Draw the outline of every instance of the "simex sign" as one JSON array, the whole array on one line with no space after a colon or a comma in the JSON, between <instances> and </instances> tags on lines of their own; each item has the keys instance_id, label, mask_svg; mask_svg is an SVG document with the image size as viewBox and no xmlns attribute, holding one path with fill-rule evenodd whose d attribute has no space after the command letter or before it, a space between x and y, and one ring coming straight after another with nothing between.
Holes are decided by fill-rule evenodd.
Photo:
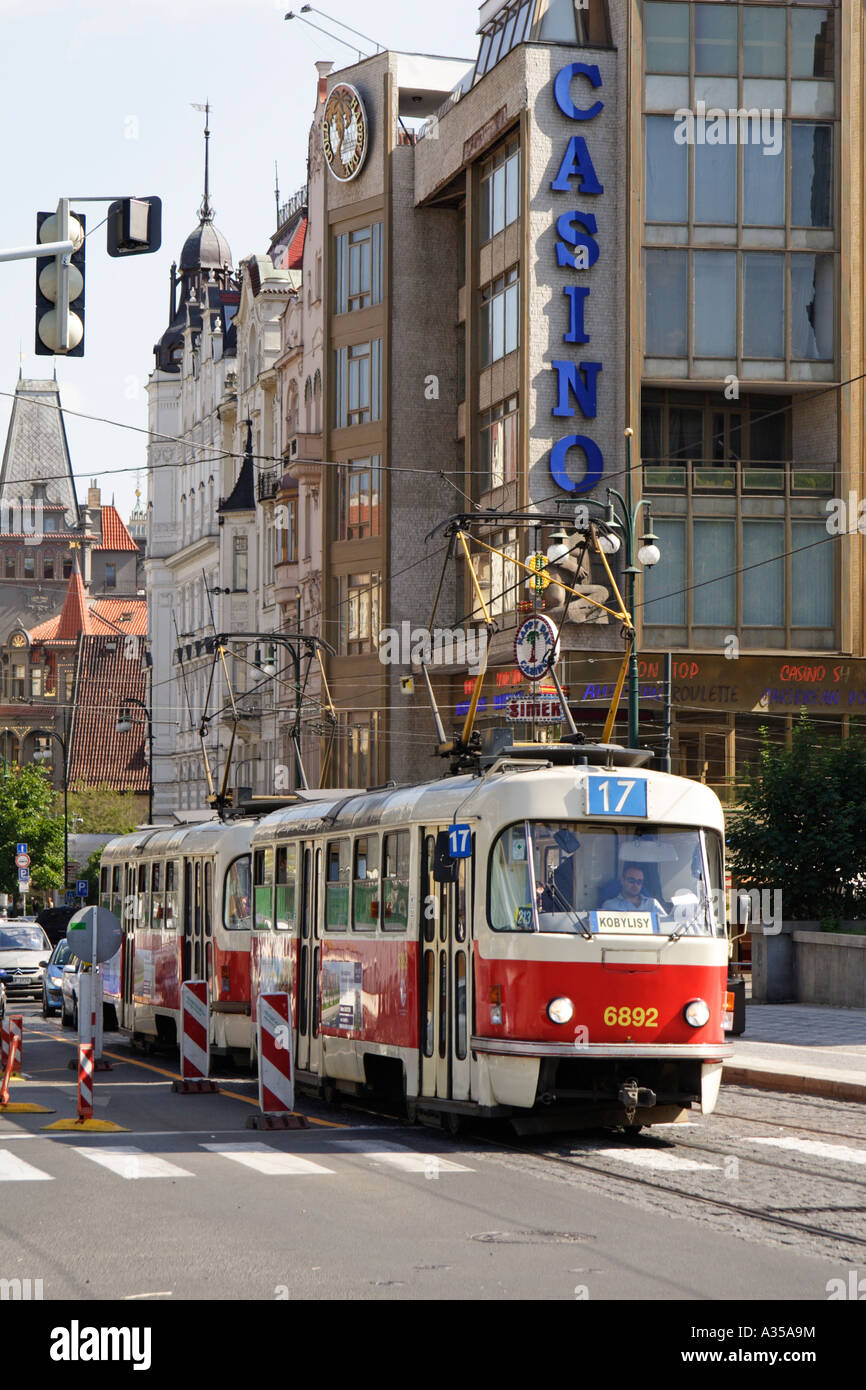
<instances>
[{"instance_id":1,"label":"simex sign","mask_svg":"<svg viewBox=\"0 0 866 1390\"><path fill-rule=\"evenodd\" d=\"M572 433L560 439L550 451L550 471L555 484L568 493L588 493L600 484L605 463L599 443L586 433ZM562 358L551 363L557 375L557 401L551 413L557 419L573 418L578 411L585 421L597 418L598 380L603 363L586 359ZM553 81L554 102L565 117L584 130L605 110L602 99L588 100L603 83L597 66L574 61L561 69ZM557 217L555 250L557 267L590 272L600 257L597 215L583 207L565 210ZM581 200L600 197L605 191L595 171L586 137L576 131L569 138L556 176L550 184L553 191L570 196L579 191ZM562 290L567 301L564 345L586 346L592 341L586 327L586 311L591 285L566 285ZM583 478L576 482L569 474L567 467L572 450L582 452L585 469ZM586 105L579 105L574 95L578 82L585 95Z\"/></svg>"}]
</instances>

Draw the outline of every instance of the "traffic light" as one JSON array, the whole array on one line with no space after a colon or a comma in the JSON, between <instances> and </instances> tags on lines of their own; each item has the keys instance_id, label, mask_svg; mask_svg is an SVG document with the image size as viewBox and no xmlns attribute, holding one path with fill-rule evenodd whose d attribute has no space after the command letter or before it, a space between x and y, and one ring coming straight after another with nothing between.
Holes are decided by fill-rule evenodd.
<instances>
[{"instance_id":1,"label":"traffic light","mask_svg":"<svg viewBox=\"0 0 866 1390\"><path fill-rule=\"evenodd\" d=\"M155 196L144 199L124 198L110 204L107 221L107 248L109 256L116 257L150 253L159 250L161 243L161 199Z\"/></svg>"},{"instance_id":2,"label":"traffic light","mask_svg":"<svg viewBox=\"0 0 866 1390\"><path fill-rule=\"evenodd\" d=\"M72 241L73 249L67 265L62 253L36 259L36 317L35 350L37 355L84 356L84 324L86 221L82 214L70 214L66 200L62 200L56 213L41 212L37 214L37 243Z\"/></svg>"}]
</instances>

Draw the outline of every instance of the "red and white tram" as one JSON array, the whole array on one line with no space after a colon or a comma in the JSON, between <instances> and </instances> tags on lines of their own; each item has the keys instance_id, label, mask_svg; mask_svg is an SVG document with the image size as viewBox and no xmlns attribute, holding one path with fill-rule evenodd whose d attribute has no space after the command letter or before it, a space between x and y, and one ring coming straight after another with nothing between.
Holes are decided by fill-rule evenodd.
<instances>
[{"instance_id":1,"label":"red and white tram","mask_svg":"<svg viewBox=\"0 0 866 1390\"><path fill-rule=\"evenodd\" d=\"M110 909L123 923L122 949L103 967L105 1005L114 1010L118 1027L138 1039L174 1043L180 1036L180 984L185 979L206 979L210 987L212 1046L216 1049L247 1054L250 1048L250 853L251 821L224 823L213 820L182 827L150 828L108 842L101 857L100 904Z\"/></svg>"},{"instance_id":2,"label":"red and white tram","mask_svg":"<svg viewBox=\"0 0 866 1390\"><path fill-rule=\"evenodd\" d=\"M298 1079L325 1089L404 1096L410 1111L442 1111L453 1124L461 1114L508 1115L524 1130L540 1123L638 1126L669 1121L695 1103L709 1113L715 1106L725 1056L724 1019L729 948L724 912L723 813L717 797L704 785L649 770L641 753L561 744L511 749L477 775L457 775L428 784L359 793L326 793L263 817L252 830L253 914L250 947L250 1002L253 1021L260 991L291 989Z\"/></svg>"}]
</instances>

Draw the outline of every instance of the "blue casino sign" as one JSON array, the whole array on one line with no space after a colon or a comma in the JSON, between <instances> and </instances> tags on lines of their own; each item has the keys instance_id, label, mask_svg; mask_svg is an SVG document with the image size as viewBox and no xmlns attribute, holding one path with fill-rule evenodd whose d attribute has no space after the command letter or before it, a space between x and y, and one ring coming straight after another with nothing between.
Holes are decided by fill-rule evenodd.
<instances>
[{"instance_id":1,"label":"blue casino sign","mask_svg":"<svg viewBox=\"0 0 866 1390\"><path fill-rule=\"evenodd\" d=\"M588 493L599 484L605 464L599 444L586 433L573 433L559 439L550 452L550 468L554 483L569 493ZM556 419L573 418L578 410L585 421L596 419L598 379L603 367L600 361L562 359L551 362L557 377L557 402L551 413ZM591 272L600 256L597 218L592 211L581 209L564 210L557 218L556 262L558 267ZM579 191L582 200L599 197L605 191L598 179L584 134L571 134L551 189L570 196ZM552 83L556 104L565 117L586 129L586 123L596 120L605 107L599 98L584 106L578 105L572 90L578 78L595 90L603 85L598 66L575 61L562 68ZM567 302L563 344L583 346L591 342L584 318L591 289L590 285L567 285L562 289ZM582 451L585 473L581 481L573 481L566 468L570 451Z\"/></svg>"}]
</instances>

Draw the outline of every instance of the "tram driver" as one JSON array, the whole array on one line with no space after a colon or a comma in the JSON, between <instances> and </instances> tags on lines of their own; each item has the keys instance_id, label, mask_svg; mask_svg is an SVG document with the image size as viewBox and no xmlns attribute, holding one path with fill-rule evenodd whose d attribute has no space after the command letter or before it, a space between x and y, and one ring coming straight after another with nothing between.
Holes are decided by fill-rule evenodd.
<instances>
[{"instance_id":1,"label":"tram driver","mask_svg":"<svg viewBox=\"0 0 866 1390\"><path fill-rule=\"evenodd\" d=\"M624 912L655 912L660 918L667 915L666 909L655 897L645 896L643 892L645 875L643 866L638 863L624 863L619 876L621 893L604 901L601 905L601 911Z\"/></svg>"}]
</instances>

